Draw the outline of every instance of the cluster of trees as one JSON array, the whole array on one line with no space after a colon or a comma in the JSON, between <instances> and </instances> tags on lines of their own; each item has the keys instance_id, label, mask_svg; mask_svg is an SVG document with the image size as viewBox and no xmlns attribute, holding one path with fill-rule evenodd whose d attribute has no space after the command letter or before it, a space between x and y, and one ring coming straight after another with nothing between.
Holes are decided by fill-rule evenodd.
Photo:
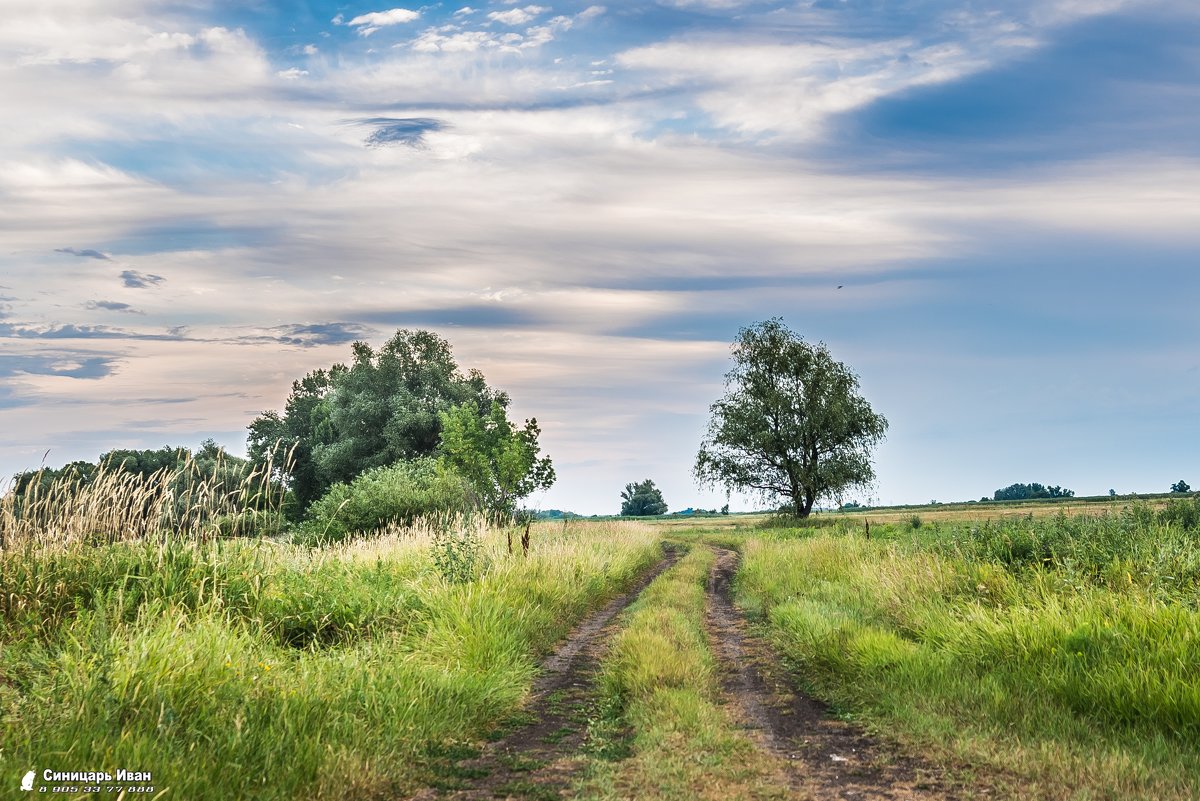
<instances>
[{"instance_id":1,"label":"cluster of trees","mask_svg":"<svg viewBox=\"0 0 1200 801\"><path fill-rule=\"evenodd\" d=\"M495 516L512 515L523 498L555 482L552 460L540 455L539 428L534 418L519 426L508 419L509 395L490 388L478 370L461 371L446 340L429 331L397 331L378 351L362 341L352 344L352 362L317 370L296 381L282 411L266 411L249 425L248 451L253 464L273 464L276 475L290 490L289 516L296 521L307 521L327 535L435 512L480 508Z\"/></svg>"},{"instance_id":2,"label":"cluster of trees","mask_svg":"<svg viewBox=\"0 0 1200 801\"><path fill-rule=\"evenodd\" d=\"M94 463L85 461L16 475L13 488L19 500L35 488L86 486L115 471L163 480L168 491L191 504L194 494L253 500L242 484L266 485L284 498L281 512L302 538L331 539L432 513L482 510L495 517L513 516L523 498L555 482L552 460L540 454L538 423L532 418L519 425L507 419L508 395L489 387L480 371L461 372L446 341L429 331L400 330L377 351L364 342L353 343L351 363L317 370L294 382L282 411L265 411L249 425L248 459L231 456L210 439L194 452L186 448L109 451ZM284 524L273 503L273 530Z\"/></svg>"},{"instance_id":3,"label":"cluster of trees","mask_svg":"<svg viewBox=\"0 0 1200 801\"><path fill-rule=\"evenodd\" d=\"M1033 499L1069 498L1075 495L1074 491L1057 486L1045 486L1037 482L1028 484L1016 483L1004 488L995 491L992 500L997 501L1011 501Z\"/></svg>"},{"instance_id":4,"label":"cluster of trees","mask_svg":"<svg viewBox=\"0 0 1200 801\"><path fill-rule=\"evenodd\" d=\"M1187 482L1182 479L1171 485L1170 491L1173 493L1181 493L1185 494L1191 492L1191 487Z\"/></svg>"},{"instance_id":5,"label":"cluster of trees","mask_svg":"<svg viewBox=\"0 0 1200 801\"><path fill-rule=\"evenodd\" d=\"M104 453L94 463L84 460L74 461L60 468L46 468L22 472L14 476L12 490L20 498L36 488L46 491L53 485L66 481L82 486L92 484L103 473L120 472L135 474L145 478L160 475L177 488L187 485L206 484L210 487L232 491L249 475L252 466L248 460L230 455L212 439L207 439L194 451L184 447L165 446L159 449L117 449Z\"/></svg>"}]
</instances>

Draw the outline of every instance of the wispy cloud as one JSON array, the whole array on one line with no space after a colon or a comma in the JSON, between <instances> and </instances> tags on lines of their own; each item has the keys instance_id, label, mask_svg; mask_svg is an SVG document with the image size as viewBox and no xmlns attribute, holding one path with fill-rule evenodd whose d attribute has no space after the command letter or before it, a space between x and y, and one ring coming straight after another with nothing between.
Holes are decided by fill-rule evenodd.
<instances>
[{"instance_id":1,"label":"wispy cloud","mask_svg":"<svg viewBox=\"0 0 1200 801\"><path fill-rule=\"evenodd\" d=\"M422 145L426 133L443 130L447 127L445 122L432 118L397 118L375 117L355 121L357 124L376 128L366 139L366 144L370 146L379 146L393 144L401 144L415 147Z\"/></svg>"},{"instance_id":2,"label":"wispy cloud","mask_svg":"<svg viewBox=\"0 0 1200 801\"><path fill-rule=\"evenodd\" d=\"M85 308L92 310L114 311L135 314L145 314L133 308L130 304L121 302L100 300L100 301L93 300L86 303Z\"/></svg>"},{"instance_id":3,"label":"wispy cloud","mask_svg":"<svg viewBox=\"0 0 1200 801\"><path fill-rule=\"evenodd\" d=\"M538 16L547 12L551 8L543 6L529 5L521 8L515 8L504 11L489 12L486 16L489 20L510 26L517 26L526 24Z\"/></svg>"},{"instance_id":4,"label":"wispy cloud","mask_svg":"<svg viewBox=\"0 0 1200 801\"><path fill-rule=\"evenodd\" d=\"M97 250L91 249L79 249L68 247L63 248L56 248L55 251L80 257L107 261L111 260L109 256Z\"/></svg>"},{"instance_id":5,"label":"wispy cloud","mask_svg":"<svg viewBox=\"0 0 1200 801\"><path fill-rule=\"evenodd\" d=\"M123 270L120 276L124 286L131 288L148 288L160 284L166 280L163 276L152 274L142 273L135 270Z\"/></svg>"}]
</instances>

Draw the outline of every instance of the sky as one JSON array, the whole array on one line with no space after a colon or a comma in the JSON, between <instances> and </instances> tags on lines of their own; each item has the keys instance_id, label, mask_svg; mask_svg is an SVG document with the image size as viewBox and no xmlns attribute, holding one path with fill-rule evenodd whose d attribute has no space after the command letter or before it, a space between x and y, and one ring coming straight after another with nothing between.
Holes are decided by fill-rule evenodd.
<instances>
[{"instance_id":1,"label":"sky","mask_svg":"<svg viewBox=\"0 0 1200 801\"><path fill-rule=\"evenodd\" d=\"M860 498L882 504L975 499L1015 482L1058 484L1086 494L1166 491L1179 478L1200 485L1200 5L1191 0L885 0L566 2L404 5L306 0L0 0L0 474L94 457L114 447L194 446L207 437L243 454L247 424L263 410L281 408L294 378L349 358L353 340L380 345L399 327L432 329L450 341L458 360L513 396L512 416L538 418L559 482L531 504L588 513L616 512L625 483L653 478L672 509L721 506L724 492L697 487L690 473L739 328L776 316L809 341L822 341L860 376L862 394L891 425L876 455L877 483ZM756 499L733 496L733 510L757 508Z\"/></svg>"}]
</instances>

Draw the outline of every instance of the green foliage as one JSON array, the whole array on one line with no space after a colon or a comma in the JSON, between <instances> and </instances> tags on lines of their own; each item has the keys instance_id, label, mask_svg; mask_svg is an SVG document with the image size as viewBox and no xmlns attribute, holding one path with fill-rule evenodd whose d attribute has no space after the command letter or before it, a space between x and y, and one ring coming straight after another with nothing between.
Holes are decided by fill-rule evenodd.
<instances>
[{"instance_id":1,"label":"green foliage","mask_svg":"<svg viewBox=\"0 0 1200 801\"><path fill-rule=\"evenodd\" d=\"M1015 483L1005 488L996 490L993 497L994 501L1011 501L1033 499L1068 498L1075 496L1074 491L1057 486L1045 486L1037 482L1029 484Z\"/></svg>"},{"instance_id":2,"label":"green foliage","mask_svg":"<svg viewBox=\"0 0 1200 801\"><path fill-rule=\"evenodd\" d=\"M449 343L430 331L401 329L377 352L364 342L353 343L351 366L336 364L328 370L318 370L295 382L282 415L274 411L265 412L249 426L249 452L257 464L274 452L276 464L290 464L282 470L295 494L299 514L337 482L348 483L363 471L433 454L439 445L442 413L464 405L474 410L476 415L486 415L494 402L507 407L509 397L488 387L482 374L474 369L463 375L454 359Z\"/></svg>"},{"instance_id":3,"label":"green foliage","mask_svg":"<svg viewBox=\"0 0 1200 801\"><path fill-rule=\"evenodd\" d=\"M440 527L435 533L433 540L433 560L438 573L449 583L467 583L477 578L484 566L484 558L481 541L477 529L469 524Z\"/></svg>"},{"instance_id":4,"label":"green foliage","mask_svg":"<svg viewBox=\"0 0 1200 801\"><path fill-rule=\"evenodd\" d=\"M875 476L870 460L871 449L883 439L888 423L860 396L857 376L845 365L834 360L824 344L810 345L776 318L741 330L733 346L734 367L725 375L726 395L712 405L707 435L696 458L695 475L703 485L720 484L731 490L757 492L765 499L787 498L797 516L807 517L818 499L835 497L847 488L867 485Z\"/></svg>"},{"instance_id":5,"label":"green foliage","mask_svg":"<svg viewBox=\"0 0 1200 801\"><path fill-rule=\"evenodd\" d=\"M482 416L472 404L464 404L441 413L442 430L441 449L443 462L464 477L472 485L484 507L493 515L512 515L518 501L536 491L551 486L556 477L549 457L538 458L540 430L535 419L527 419L523 428L517 428L508 420L504 405L498 400L491 403L489 411Z\"/></svg>"},{"instance_id":6,"label":"green foliage","mask_svg":"<svg viewBox=\"0 0 1200 801\"><path fill-rule=\"evenodd\" d=\"M1187 493L1191 492L1191 486L1182 479L1171 485L1170 491L1173 493Z\"/></svg>"},{"instance_id":7,"label":"green foliage","mask_svg":"<svg viewBox=\"0 0 1200 801\"><path fill-rule=\"evenodd\" d=\"M350 482L333 485L325 495L312 505L298 537L299 541L311 543L343 541L355 533L373 531L390 524L407 524L420 517L465 512L469 505L468 489L463 478L441 465L431 456L366 471Z\"/></svg>"},{"instance_id":8,"label":"green foliage","mask_svg":"<svg viewBox=\"0 0 1200 801\"><path fill-rule=\"evenodd\" d=\"M668 507L661 492L649 478L641 482L627 484L620 496L622 500L621 510L620 514L626 516L649 516L666 514Z\"/></svg>"}]
</instances>

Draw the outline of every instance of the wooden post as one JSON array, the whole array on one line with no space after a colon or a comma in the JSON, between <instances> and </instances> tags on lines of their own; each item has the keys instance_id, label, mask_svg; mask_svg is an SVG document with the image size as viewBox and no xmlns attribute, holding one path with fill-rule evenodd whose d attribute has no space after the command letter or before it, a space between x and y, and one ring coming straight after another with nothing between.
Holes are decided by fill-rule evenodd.
<instances>
[{"instance_id":1,"label":"wooden post","mask_svg":"<svg viewBox=\"0 0 1200 801\"><path fill-rule=\"evenodd\" d=\"M870 525L868 519L864 519L865 531L867 541L870 539Z\"/></svg>"}]
</instances>

